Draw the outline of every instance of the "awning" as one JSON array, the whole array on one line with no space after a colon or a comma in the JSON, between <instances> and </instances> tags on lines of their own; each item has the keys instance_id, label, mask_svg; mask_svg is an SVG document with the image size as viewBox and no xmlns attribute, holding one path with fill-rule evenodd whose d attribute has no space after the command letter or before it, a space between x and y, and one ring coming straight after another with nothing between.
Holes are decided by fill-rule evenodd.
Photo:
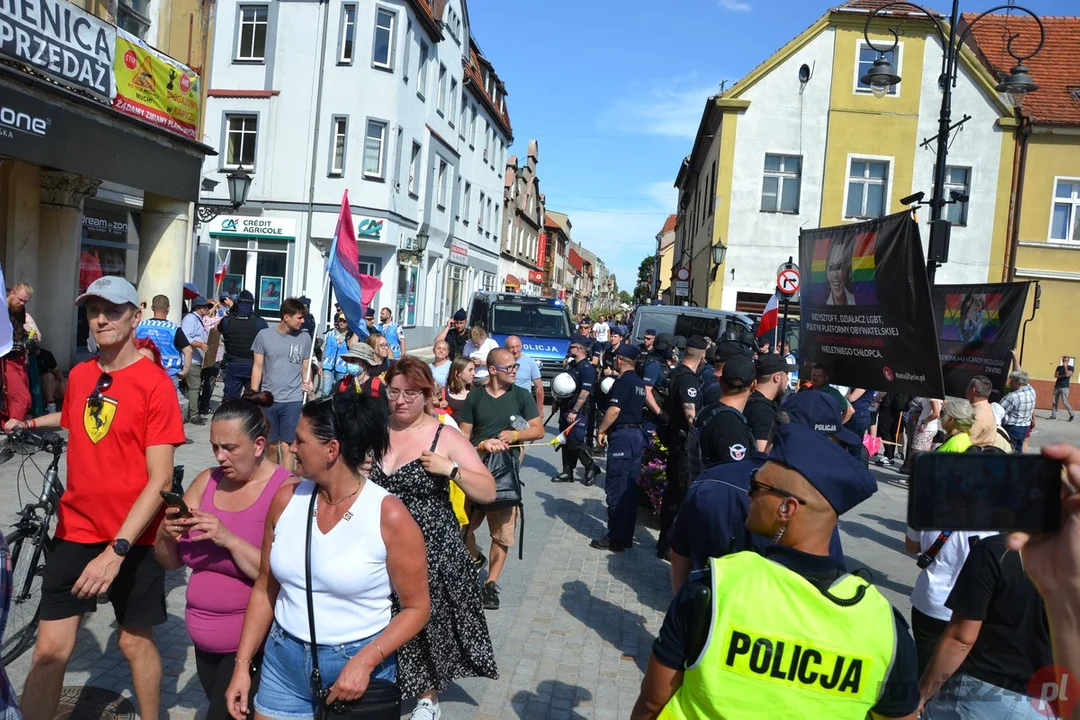
<instances>
[{"instance_id":1,"label":"awning","mask_svg":"<svg viewBox=\"0 0 1080 720\"><path fill-rule=\"evenodd\" d=\"M520 287L520 282L517 277L511 274L507 274L505 280L504 285L507 286Z\"/></svg>"}]
</instances>

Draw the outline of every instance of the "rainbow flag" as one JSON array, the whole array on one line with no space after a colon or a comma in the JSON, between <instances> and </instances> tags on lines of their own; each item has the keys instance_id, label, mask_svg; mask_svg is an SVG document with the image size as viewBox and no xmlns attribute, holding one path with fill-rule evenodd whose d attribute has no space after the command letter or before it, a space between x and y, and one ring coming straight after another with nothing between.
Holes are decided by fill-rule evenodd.
<instances>
[{"instance_id":1,"label":"rainbow flag","mask_svg":"<svg viewBox=\"0 0 1080 720\"><path fill-rule=\"evenodd\" d=\"M960 342L994 342L1000 327L1000 309L1002 301L1002 293L947 293L945 299L945 306L942 325L941 340Z\"/></svg>"},{"instance_id":2,"label":"rainbow flag","mask_svg":"<svg viewBox=\"0 0 1080 720\"><path fill-rule=\"evenodd\" d=\"M875 258L877 231L872 231L857 234L851 251L850 278L848 289L854 296L856 305L878 305L878 300L875 273L876 269ZM811 281L813 302L817 305L826 305L829 295L827 271L827 259L830 246L837 240L833 238L817 238L814 244L811 271Z\"/></svg>"}]
</instances>

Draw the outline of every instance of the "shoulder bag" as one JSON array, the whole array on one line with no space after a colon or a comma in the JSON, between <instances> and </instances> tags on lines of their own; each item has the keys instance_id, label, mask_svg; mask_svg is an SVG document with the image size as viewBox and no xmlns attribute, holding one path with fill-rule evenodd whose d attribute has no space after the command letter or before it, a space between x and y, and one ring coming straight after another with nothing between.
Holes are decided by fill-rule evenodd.
<instances>
[{"instance_id":1,"label":"shoulder bag","mask_svg":"<svg viewBox=\"0 0 1080 720\"><path fill-rule=\"evenodd\" d=\"M359 699L350 701L336 701L328 706L325 701L331 690L323 687L319 666L312 589L311 564L311 545L318 490L314 486L309 506L305 545L305 573L307 609L313 670L311 674L312 691L316 702L315 720L399 720L401 713L401 692L396 683L383 679L371 677L365 693Z\"/></svg>"}]
</instances>

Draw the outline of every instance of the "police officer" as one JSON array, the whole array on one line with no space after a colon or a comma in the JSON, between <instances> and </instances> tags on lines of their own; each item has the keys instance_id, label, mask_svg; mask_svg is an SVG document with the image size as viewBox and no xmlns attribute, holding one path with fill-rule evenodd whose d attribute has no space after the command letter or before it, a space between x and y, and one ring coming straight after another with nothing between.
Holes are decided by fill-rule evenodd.
<instances>
[{"instance_id":1,"label":"police officer","mask_svg":"<svg viewBox=\"0 0 1080 720\"><path fill-rule=\"evenodd\" d=\"M226 370L224 380L223 399L239 398L244 390L250 383L253 360L252 345L257 334L269 326L264 319L254 313L254 297L250 291L242 290L238 295L235 311L226 316L219 325L225 349L224 359Z\"/></svg>"},{"instance_id":2,"label":"police officer","mask_svg":"<svg viewBox=\"0 0 1080 720\"><path fill-rule=\"evenodd\" d=\"M592 396L593 402L590 412L590 425L587 436L587 443L593 450L603 452L603 448L598 443L594 449L593 442L596 427L602 419L608 405L608 394L603 392L601 384L605 378L617 376L616 354L618 349L623 343L626 329L619 325L612 325L609 330L609 347L597 350L600 343L594 343L594 352L591 360L596 369L597 375L597 386Z\"/></svg>"},{"instance_id":3,"label":"police officer","mask_svg":"<svg viewBox=\"0 0 1080 720\"><path fill-rule=\"evenodd\" d=\"M585 468L584 485L591 486L600 472L585 443L589 409L589 397L592 393L596 379L595 369L589 361L588 356L591 339L581 335L571 337L570 358L567 364L567 370L576 380L577 392L560 403L560 431L567 431L567 442L562 448L563 471L551 479L555 482L571 482L579 459Z\"/></svg>"},{"instance_id":4,"label":"police officer","mask_svg":"<svg viewBox=\"0 0 1080 720\"><path fill-rule=\"evenodd\" d=\"M706 360L709 365L702 383L702 402L703 406L719 401L722 396L722 392L719 381L722 374L725 363L732 358L746 355L746 349L741 344L731 341L726 341L710 347L706 354Z\"/></svg>"},{"instance_id":5,"label":"police officer","mask_svg":"<svg viewBox=\"0 0 1080 720\"><path fill-rule=\"evenodd\" d=\"M860 577L848 574L828 556L829 539L839 516L876 492L874 477L841 447L802 425L779 425L768 460L749 481L750 507L747 528L776 541L763 555L745 552L710 560L710 569L686 584L672 602L657 639L631 720L733 717L866 718L914 718L919 704L915 645L904 620L876 588Z\"/></svg>"},{"instance_id":6,"label":"police officer","mask_svg":"<svg viewBox=\"0 0 1080 720\"><path fill-rule=\"evenodd\" d=\"M757 380L756 385L747 402L743 413L753 434L758 450L763 451L775 423L779 405L788 386L790 373L797 371L797 366L789 364L783 355L776 353L760 355L756 362L756 370Z\"/></svg>"},{"instance_id":7,"label":"police officer","mask_svg":"<svg viewBox=\"0 0 1080 720\"><path fill-rule=\"evenodd\" d=\"M637 483L640 473L645 441L643 414L645 403L645 384L635 371L638 349L629 344L621 344L614 352L618 376L608 396L608 405L598 430L598 441L601 446L607 445L607 460L605 490L608 515L608 532L604 537L592 540L590 547L620 552L631 547L637 511Z\"/></svg>"},{"instance_id":8,"label":"police officer","mask_svg":"<svg viewBox=\"0 0 1080 720\"><path fill-rule=\"evenodd\" d=\"M450 348L449 357L452 361L458 356L464 354L464 348L469 336L469 330L467 326L467 314L464 308L459 308L448 321L446 327L436 336L436 341L446 341Z\"/></svg>"},{"instance_id":9,"label":"police officer","mask_svg":"<svg viewBox=\"0 0 1080 720\"><path fill-rule=\"evenodd\" d=\"M645 423L647 432L654 431L663 423L663 407L665 400L666 380L668 372L668 361L671 356L671 336L667 334L655 335L651 350L646 356L642 365L642 375L646 390L646 406Z\"/></svg>"},{"instance_id":10,"label":"police officer","mask_svg":"<svg viewBox=\"0 0 1080 720\"><path fill-rule=\"evenodd\" d=\"M753 434L743 413L748 399L754 388L755 378L754 362L740 354L726 362L723 375L719 380L721 395L719 400L703 407L693 422L687 445L687 457L690 483L694 482L704 468L720 463L741 461L756 452Z\"/></svg>"},{"instance_id":11,"label":"police officer","mask_svg":"<svg viewBox=\"0 0 1080 720\"><path fill-rule=\"evenodd\" d=\"M668 533L678 513L679 507L691 480L687 460L687 435L700 407L700 382L697 376L697 369L703 361L707 343L701 336L694 336L687 341L685 355L680 363L670 373L667 380L668 393L663 410L667 423L659 428L660 440L668 447L667 470L667 483L662 497L660 519L660 533L657 545L657 556L667 559L668 553Z\"/></svg>"},{"instance_id":12,"label":"police officer","mask_svg":"<svg viewBox=\"0 0 1080 720\"><path fill-rule=\"evenodd\" d=\"M644 331L642 344L639 349L641 353L652 353L654 344L657 334L655 329L649 328Z\"/></svg>"}]
</instances>

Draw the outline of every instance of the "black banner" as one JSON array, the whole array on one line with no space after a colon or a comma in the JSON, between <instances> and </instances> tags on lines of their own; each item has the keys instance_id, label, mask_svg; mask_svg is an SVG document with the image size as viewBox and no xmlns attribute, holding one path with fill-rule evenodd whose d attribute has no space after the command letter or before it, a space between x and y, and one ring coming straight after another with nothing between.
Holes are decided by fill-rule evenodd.
<instances>
[{"instance_id":1,"label":"black banner","mask_svg":"<svg viewBox=\"0 0 1080 720\"><path fill-rule=\"evenodd\" d=\"M800 343L803 359L826 365L833 383L866 389L937 398L943 397L943 384L931 298L918 227L908 211L870 221L834 227L805 230L800 233L800 263L804 273L801 294L802 333Z\"/></svg>"},{"instance_id":2,"label":"black banner","mask_svg":"<svg viewBox=\"0 0 1080 720\"><path fill-rule=\"evenodd\" d=\"M1010 365L1010 352L1015 348L1030 283L1010 283L958 285L935 285L934 290L934 305L936 326L946 394L965 398L970 379L975 375L985 375L992 383L998 399L1003 393Z\"/></svg>"}]
</instances>

